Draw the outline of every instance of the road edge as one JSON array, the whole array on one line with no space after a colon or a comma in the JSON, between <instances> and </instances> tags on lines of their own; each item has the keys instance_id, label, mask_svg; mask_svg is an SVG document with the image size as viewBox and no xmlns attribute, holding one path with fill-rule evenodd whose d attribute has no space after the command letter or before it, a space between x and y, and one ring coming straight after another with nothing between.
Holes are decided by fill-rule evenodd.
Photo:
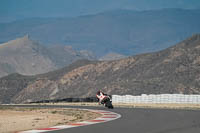
<instances>
[{"instance_id":1,"label":"road edge","mask_svg":"<svg viewBox=\"0 0 200 133\"><path fill-rule=\"evenodd\" d=\"M37 133L46 132L60 130L64 129L77 127L91 125L95 124L102 123L118 119L122 116L121 115L117 113L105 110L101 110L85 109L79 109L82 110L86 110L92 112L101 114L101 117L96 118L92 120L88 120L80 122L65 124L67 125L61 125L45 128L31 130L16 132L19 133Z\"/></svg>"}]
</instances>

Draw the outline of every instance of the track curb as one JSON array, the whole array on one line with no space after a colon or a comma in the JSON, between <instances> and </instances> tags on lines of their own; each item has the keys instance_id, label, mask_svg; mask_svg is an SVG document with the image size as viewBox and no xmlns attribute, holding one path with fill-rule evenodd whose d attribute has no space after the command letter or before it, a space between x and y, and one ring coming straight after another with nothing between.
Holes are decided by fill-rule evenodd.
<instances>
[{"instance_id":1,"label":"track curb","mask_svg":"<svg viewBox=\"0 0 200 133\"><path fill-rule=\"evenodd\" d=\"M92 120L83 121L81 122L71 123L64 125L60 125L47 128L36 129L32 130L22 131L16 133L39 133L53 131L60 130L64 129L77 127L90 125L95 124L102 123L110 121L115 120L121 117L121 115L117 113L105 110L101 110L85 109L79 109L81 110L85 110L90 111L92 112L101 114L102 116Z\"/></svg>"}]
</instances>

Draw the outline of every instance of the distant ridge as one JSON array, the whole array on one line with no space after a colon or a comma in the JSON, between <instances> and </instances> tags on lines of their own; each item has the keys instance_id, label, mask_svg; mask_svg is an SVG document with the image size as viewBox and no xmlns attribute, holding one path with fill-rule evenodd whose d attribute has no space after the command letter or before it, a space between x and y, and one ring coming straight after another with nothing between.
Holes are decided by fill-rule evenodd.
<instances>
[{"instance_id":1,"label":"distant ridge","mask_svg":"<svg viewBox=\"0 0 200 133\"><path fill-rule=\"evenodd\" d=\"M14 39L16 40L11 40L7 42L0 45L0 48L7 47L13 47L10 45L23 45L31 43L31 41L28 34L20 38Z\"/></svg>"},{"instance_id":2,"label":"distant ridge","mask_svg":"<svg viewBox=\"0 0 200 133\"><path fill-rule=\"evenodd\" d=\"M0 42L7 42L7 41L22 35L25 33L29 34L34 40L38 40L43 43L47 45L55 44L70 45L76 50L88 50L93 52L98 58L103 56L111 51L117 53L128 56L149 52L153 52L167 48L179 42L189 36L195 33L200 33L200 27L199 25L200 21L200 9L183 9L169 8L167 9L163 9L142 11L122 10L113 10L91 15L82 16L73 18L39 18L27 19L13 22L5 24L0 24L1 29L0 32Z\"/></svg>"}]
</instances>

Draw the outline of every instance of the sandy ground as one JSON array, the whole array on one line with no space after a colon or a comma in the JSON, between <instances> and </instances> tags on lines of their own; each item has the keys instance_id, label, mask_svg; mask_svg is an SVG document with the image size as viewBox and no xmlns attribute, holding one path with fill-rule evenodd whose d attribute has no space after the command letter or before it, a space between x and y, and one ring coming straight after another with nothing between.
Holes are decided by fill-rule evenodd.
<instances>
[{"instance_id":1,"label":"sandy ground","mask_svg":"<svg viewBox=\"0 0 200 133\"><path fill-rule=\"evenodd\" d=\"M32 129L45 128L57 125L59 125L81 121L92 119L93 119L100 116L100 114L90 112L76 109L45 109L25 108L0 108L0 133L11 133L19 131L29 130Z\"/></svg>"}]
</instances>

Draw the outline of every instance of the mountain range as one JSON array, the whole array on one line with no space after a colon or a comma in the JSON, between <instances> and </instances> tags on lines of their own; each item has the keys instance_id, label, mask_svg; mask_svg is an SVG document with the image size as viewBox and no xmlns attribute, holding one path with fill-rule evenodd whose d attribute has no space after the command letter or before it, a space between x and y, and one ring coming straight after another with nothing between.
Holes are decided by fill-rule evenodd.
<instances>
[{"instance_id":1,"label":"mountain range","mask_svg":"<svg viewBox=\"0 0 200 133\"><path fill-rule=\"evenodd\" d=\"M158 10L137 11L129 10L114 10L96 14L70 18L34 18L21 20L8 23L0 23L0 42L6 42L14 38L17 38L26 34L29 34L33 40L37 40L43 44L57 44L70 45L76 50L88 50L93 52L98 57L104 56L104 55L112 52L128 56L133 55L161 50L171 46L179 42L187 37L200 32L200 9L160 9Z\"/></svg>"},{"instance_id":2,"label":"mountain range","mask_svg":"<svg viewBox=\"0 0 200 133\"><path fill-rule=\"evenodd\" d=\"M25 76L18 74L13 74L0 78L0 103L19 103L32 102L44 100L61 99L66 98L77 97L81 98L86 97L95 96L97 90L101 90L109 94L128 94L132 95L149 94L177 93L186 94L200 94L200 35L193 35L193 36L169 48L156 52L141 54L114 61L96 61L80 60L73 63L67 67L44 74L33 76Z\"/></svg>"},{"instance_id":3,"label":"mountain range","mask_svg":"<svg viewBox=\"0 0 200 133\"><path fill-rule=\"evenodd\" d=\"M19 19L29 18L36 17L72 17L90 14L95 14L101 12L118 9L122 9L139 10L139 11L144 10L151 10L167 8L173 8L194 9L200 9L200 4L199 0L144 0L83 0L75 0L77 1L69 0L58 0L60 1L52 0L28 0L30 1L24 0L17 1L9 0L5 0L7 1L2 1L0 5L0 23L3 22L7 22Z\"/></svg>"},{"instance_id":4,"label":"mountain range","mask_svg":"<svg viewBox=\"0 0 200 133\"><path fill-rule=\"evenodd\" d=\"M44 46L46 45L40 45L42 44L37 41L31 40L27 34L26 36L10 41L6 43L0 44L0 77L5 76L12 73L19 73L25 75L32 75L44 73L58 69L66 66L79 59L92 59L96 58L92 55L92 53L85 51L77 51L73 50L71 46L58 45L49 47Z\"/></svg>"}]
</instances>

